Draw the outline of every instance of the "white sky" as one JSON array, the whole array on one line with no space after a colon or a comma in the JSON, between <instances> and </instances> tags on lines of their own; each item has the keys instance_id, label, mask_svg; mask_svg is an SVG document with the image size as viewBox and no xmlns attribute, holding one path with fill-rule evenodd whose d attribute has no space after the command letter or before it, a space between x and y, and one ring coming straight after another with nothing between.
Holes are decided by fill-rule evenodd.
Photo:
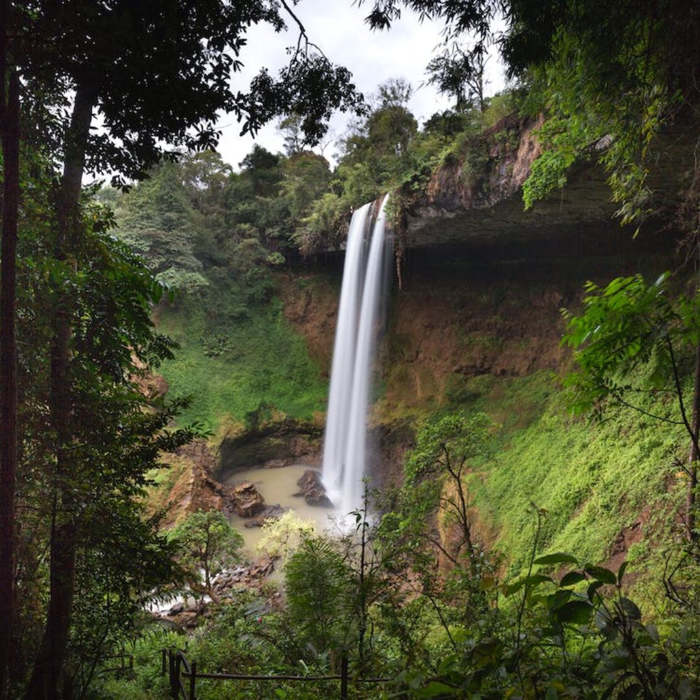
<instances>
[{"instance_id":1,"label":"white sky","mask_svg":"<svg viewBox=\"0 0 700 700\"><path fill-rule=\"evenodd\" d=\"M428 22L420 23L416 15L408 11L403 12L401 20L395 23L389 31L372 32L364 21L371 4L358 7L349 0L302 0L294 11L304 24L311 41L317 43L332 62L346 67L352 72L355 85L368 97L375 93L378 85L391 78L403 78L411 82L415 92L408 106L420 123L435 112L450 107L450 98L439 94L432 86L420 85L425 79L425 67L440 43L440 25ZM277 34L267 25L254 26L247 34L248 43L239 56L246 68L238 74L234 88L245 89L250 79L265 65L274 76L287 60L285 48L296 43L297 29L290 20L287 33ZM256 142L273 152L282 151L283 140L274 123L270 124L259 131L255 138L239 135L240 127L232 115L223 115L219 123L222 133L219 149L223 159L235 168ZM502 65L496 55L492 55L486 66L487 79L486 94L492 94L502 89L505 84ZM335 151L335 141L343 135L349 116L338 114L332 119L329 135L325 140L324 155L331 160Z\"/></svg>"}]
</instances>

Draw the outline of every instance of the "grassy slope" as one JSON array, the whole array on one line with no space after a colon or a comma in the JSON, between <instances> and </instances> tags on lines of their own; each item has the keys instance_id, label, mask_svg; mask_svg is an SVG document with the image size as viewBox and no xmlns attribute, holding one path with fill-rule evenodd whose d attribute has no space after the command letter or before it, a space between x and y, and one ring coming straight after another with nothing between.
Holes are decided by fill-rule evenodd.
<instances>
[{"instance_id":1,"label":"grassy slope","mask_svg":"<svg viewBox=\"0 0 700 700\"><path fill-rule=\"evenodd\" d=\"M198 421L208 430L214 431L227 420L239 421L264 403L294 418L311 418L314 413L325 409L326 386L318 366L310 359L303 340L293 330L285 319L279 301L273 301L255 309L250 318L232 321L214 328L208 323L205 309L182 309L164 308L159 315L158 328L180 344L174 360L164 363L160 371L168 383L170 396L191 395L192 405L182 413L180 420L183 424ZM213 351L219 354L207 356Z\"/></svg>"},{"instance_id":2,"label":"grassy slope","mask_svg":"<svg viewBox=\"0 0 700 700\"><path fill-rule=\"evenodd\" d=\"M556 378L551 373L539 372L524 378L481 377L465 381L462 390L470 392L471 398L461 404L489 413L498 425L495 431L495 454L471 476L470 489L481 520L491 533L496 533L495 544L505 554L513 571L524 564L533 541L534 521L530 508L533 502L548 512L544 527L542 551L567 551L594 562L607 561L616 537L639 521L645 539L631 547L628 557L640 571L654 557L662 555L651 546L657 536L672 526L675 511L682 502L683 481L673 463L673 454L683 453L685 443L682 428L662 424L631 411L612 412L602 424L569 415ZM644 408L665 412L670 406L653 405L649 399Z\"/></svg>"}]
</instances>

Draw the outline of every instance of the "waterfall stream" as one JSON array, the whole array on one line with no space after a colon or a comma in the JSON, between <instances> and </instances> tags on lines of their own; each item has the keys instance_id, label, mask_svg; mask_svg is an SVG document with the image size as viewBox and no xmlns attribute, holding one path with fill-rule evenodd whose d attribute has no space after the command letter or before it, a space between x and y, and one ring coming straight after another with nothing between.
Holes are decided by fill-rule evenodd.
<instances>
[{"instance_id":1,"label":"waterfall stream","mask_svg":"<svg viewBox=\"0 0 700 700\"><path fill-rule=\"evenodd\" d=\"M377 329L385 287L387 239L385 229L387 195L383 200L373 225L369 245L367 239L371 222L371 204L367 204L354 212L348 234L333 356L324 446L322 478L329 497L342 514L346 514L362 506L363 486L367 456L367 422L371 373L375 354Z\"/></svg>"}]
</instances>

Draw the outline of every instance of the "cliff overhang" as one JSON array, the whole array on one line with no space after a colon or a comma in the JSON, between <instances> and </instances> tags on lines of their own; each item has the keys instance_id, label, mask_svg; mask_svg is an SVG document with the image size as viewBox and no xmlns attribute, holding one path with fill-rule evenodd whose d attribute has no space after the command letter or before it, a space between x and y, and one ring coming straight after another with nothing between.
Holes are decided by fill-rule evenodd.
<instances>
[{"instance_id":1,"label":"cliff overhang","mask_svg":"<svg viewBox=\"0 0 700 700\"><path fill-rule=\"evenodd\" d=\"M510 115L489 129L466 140L460 150L447 156L423 184L409 183L396 192L401 203L394 224L399 251L449 247L500 256L505 250L511 257L540 251L558 254L601 253L606 246L615 251L622 240L631 240L635 228L621 226L615 215L616 209L603 167L598 162L598 156L610 142L605 138L591 145L589 156L568 169L565 185L526 210L523 201L523 185L529 176L534 162L543 152L537 133L545 120ZM679 163L687 152L687 133L664 133L654 150L657 155L649 177L649 184L655 195L654 208L672 210L679 197ZM645 227L648 232L668 229L668 216L662 224L662 216ZM325 251L344 249L344 235Z\"/></svg>"}]
</instances>

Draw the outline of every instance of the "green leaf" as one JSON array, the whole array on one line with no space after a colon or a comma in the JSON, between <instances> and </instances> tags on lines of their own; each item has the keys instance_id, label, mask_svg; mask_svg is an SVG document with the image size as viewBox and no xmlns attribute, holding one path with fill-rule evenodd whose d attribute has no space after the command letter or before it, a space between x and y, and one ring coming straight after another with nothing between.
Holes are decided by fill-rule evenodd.
<instances>
[{"instance_id":1,"label":"green leaf","mask_svg":"<svg viewBox=\"0 0 700 700\"><path fill-rule=\"evenodd\" d=\"M635 620L641 620L641 612L637 605L633 601L623 596L620 600L620 605L625 614L631 618Z\"/></svg>"},{"instance_id":2,"label":"green leaf","mask_svg":"<svg viewBox=\"0 0 700 700\"><path fill-rule=\"evenodd\" d=\"M542 583L547 582L554 583L553 579L549 576L537 573L529 576L523 577L510 584L506 584L503 588L504 595L509 596L516 592L525 585L530 589L535 587Z\"/></svg>"},{"instance_id":3,"label":"green leaf","mask_svg":"<svg viewBox=\"0 0 700 700\"><path fill-rule=\"evenodd\" d=\"M535 559L534 563L541 565L561 563L570 563L577 564L578 560L574 556L567 553L559 552L541 556Z\"/></svg>"},{"instance_id":4,"label":"green leaf","mask_svg":"<svg viewBox=\"0 0 700 700\"><path fill-rule=\"evenodd\" d=\"M601 581L594 581L588 586L587 591L587 596L590 601L593 602L594 595L595 595L599 588L606 584Z\"/></svg>"},{"instance_id":5,"label":"green leaf","mask_svg":"<svg viewBox=\"0 0 700 700\"><path fill-rule=\"evenodd\" d=\"M512 583L504 584L503 589L503 594L507 597L517 592L524 584L524 579L519 579Z\"/></svg>"},{"instance_id":6,"label":"green leaf","mask_svg":"<svg viewBox=\"0 0 700 700\"><path fill-rule=\"evenodd\" d=\"M559 621L563 623L585 624L589 622L593 613L593 607L587 602L579 600L575 600L565 604L556 611L556 616Z\"/></svg>"},{"instance_id":7,"label":"green leaf","mask_svg":"<svg viewBox=\"0 0 700 700\"><path fill-rule=\"evenodd\" d=\"M628 565L628 561L624 561L621 565L618 571L617 578L617 584L621 584L625 572Z\"/></svg>"},{"instance_id":8,"label":"green leaf","mask_svg":"<svg viewBox=\"0 0 700 700\"><path fill-rule=\"evenodd\" d=\"M586 578L584 573L577 571L570 571L562 577L560 583L560 587L564 587L573 585L582 581Z\"/></svg>"},{"instance_id":9,"label":"green leaf","mask_svg":"<svg viewBox=\"0 0 700 700\"><path fill-rule=\"evenodd\" d=\"M595 579L604 583L614 585L617 581L615 574L607 568L590 565L585 566L585 572Z\"/></svg>"},{"instance_id":10,"label":"green leaf","mask_svg":"<svg viewBox=\"0 0 700 700\"><path fill-rule=\"evenodd\" d=\"M567 589L563 590L558 590L553 594L546 598L546 603L549 610L555 610L559 608L564 604L567 603L573 594L573 591Z\"/></svg>"}]
</instances>

